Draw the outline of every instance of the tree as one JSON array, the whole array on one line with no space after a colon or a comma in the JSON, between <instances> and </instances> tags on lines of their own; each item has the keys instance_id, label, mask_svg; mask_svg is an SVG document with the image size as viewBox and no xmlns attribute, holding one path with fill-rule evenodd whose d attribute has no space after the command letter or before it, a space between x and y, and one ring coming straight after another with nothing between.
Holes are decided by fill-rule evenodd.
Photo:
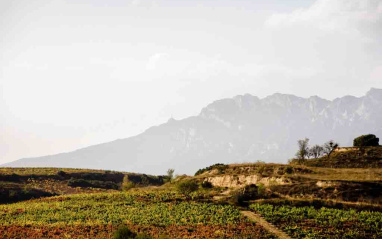
<instances>
[{"instance_id":1,"label":"tree","mask_svg":"<svg viewBox=\"0 0 382 239\"><path fill-rule=\"evenodd\" d=\"M184 180L186 181L182 181L177 184L177 191L182 194L189 198L191 193L198 190L198 185L195 181L191 180Z\"/></svg>"},{"instance_id":2,"label":"tree","mask_svg":"<svg viewBox=\"0 0 382 239\"><path fill-rule=\"evenodd\" d=\"M309 148L308 143L309 145L309 140L308 138L304 138L306 139L298 140L298 146L299 148L296 154L297 159L302 160L304 160L309 157Z\"/></svg>"},{"instance_id":3,"label":"tree","mask_svg":"<svg viewBox=\"0 0 382 239\"><path fill-rule=\"evenodd\" d=\"M324 151L324 148L322 146L318 145L314 145L314 146L310 148L309 153L310 155L316 159L323 155Z\"/></svg>"},{"instance_id":4,"label":"tree","mask_svg":"<svg viewBox=\"0 0 382 239\"><path fill-rule=\"evenodd\" d=\"M172 169L168 169L167 171L167 175L170 181L172 181L172 180L174 177L174 171L176 170Z\"/></svg>"},{"instance_id":5,"label":"tree","mask_svg":"<svg viewBox=\"0 0 382 239\"><path fill-rule=\"evenodd\" d=\"M369 135L363 135L356 138L355 138L353 142L353 146L357 147L374 146L379 146L379 138L372 134L367 134Z\"/></svg>"},{"instance_id":6,"label":"tree","mask_svg":"<svg viewBox=\"0 0 382 239\"><path fill-rule=\"evenodd\" d=\"M331 141L326 142L323 147L324 151L323 151L327 156L329 158L331 154L339 145L338 143L333 141L334 140L329 140Z\"/></svg>"}]
</instances>

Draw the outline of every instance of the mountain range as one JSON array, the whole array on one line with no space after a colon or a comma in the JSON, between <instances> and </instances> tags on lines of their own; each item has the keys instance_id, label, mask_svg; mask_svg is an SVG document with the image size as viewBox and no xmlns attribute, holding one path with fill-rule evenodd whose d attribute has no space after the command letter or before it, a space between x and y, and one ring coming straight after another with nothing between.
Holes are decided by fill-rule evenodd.
<instances>
[{"instance_id":1,"label":"mountain range","mask_svg":"<svg viewBox=\"0 0 382 239\"><path fill-rule=\"evenodd\" d=\"M309 138L311 144L322 144L329 140L335 140L343 146L351 146L354 138L360 135L372 133L382 137L382 89L371 88L363 97L345 96L331 101L315 96L303 98L292 95L276 93L261 99L250 94L240 95L230 98L218 100L208 105L202 109L199 115L179 120L171 119L162 125L151 127L141 134L131 137L84 148L71 152L39 157L21 159L2 165L8 167L59 167L105 169L152 174L165 174L168 168L174 168L176 173L182 173L193 174L197 169L217 163L255 162L259 160L267 162L284 163L289 159L293 157L297 149L297 139Z\"/></svg>"}]
</instances>

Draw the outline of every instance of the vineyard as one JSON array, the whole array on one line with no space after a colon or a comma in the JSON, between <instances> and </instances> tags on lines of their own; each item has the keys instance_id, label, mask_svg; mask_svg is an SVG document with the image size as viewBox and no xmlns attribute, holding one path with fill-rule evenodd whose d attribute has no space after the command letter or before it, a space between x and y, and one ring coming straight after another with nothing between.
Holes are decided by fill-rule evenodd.
<instances>
[{"instance_id":1,"label":"vineyard","mask_svg":"<svg viewBox=\"0 0 382 239\"><path fill-rule=\"evenodd\" d=\"M254 235L258 238L270 238L268 234L261 228L243 218L238 209L229 205L219 205L208 203L188 201L181 195L168 191L160 191L158 192L132 192L128 193L120 192L115 193L81 194L69 196L59 196L0 206L0 229L4 232L0 237L7 238L13 237L20 233L24 233L24 237L42 237L44 231L49 236L53 236L49 233L59 232L58 235L71 235L75 229L79 235L91 235L94 230L98 233L93 235L101 238L110 237L114 229L120 225L125 224L137 231L144 231L155 236L166 235L171 237L171 233L183 234L184 237L204 237L206 233L212 233L216 236L223 237L240 237Z\"/></svg>"},{"instance_id":2,"label":"vineyard","mask_svg":"<svg viewBox=\"0 0 382 239\"><path fill-rule=\"evenodd\" d=\"M343 210L345 209L331 209L323 207L319 209L315 209L314 207L298 207L282 205L280 206L276 206L268 204L250 204L250 209L261 215L267 220L282 229L294 238L382 238L382 212L361 211L359 212L353 209Z\"/></svg>"},{"instance_id":3,"label":"vineyard","mask_svg":"<svg viewBox=\"0 0 382 239\"><path fill-rule=\"evenodd\" d=\"M157 176L100 170L45 168L0 168L0 238L114 238L122 228L142 237L136 238L276 238L273 234L286 236L285 233L294 238L382 238L381 169L331 169L300 167L285 165L256 163L239 165L223 165L219 164L203 169L194 177L183 175L172 179L166 176ZM270 181L267 185L261 183L243 184L236 187L214 185L205 179L211 177L222 178L229 183L240 178L249 179L258 178ZM283 178L286 183L277 185L276 178Z\"/></svg>"}]
</instances>

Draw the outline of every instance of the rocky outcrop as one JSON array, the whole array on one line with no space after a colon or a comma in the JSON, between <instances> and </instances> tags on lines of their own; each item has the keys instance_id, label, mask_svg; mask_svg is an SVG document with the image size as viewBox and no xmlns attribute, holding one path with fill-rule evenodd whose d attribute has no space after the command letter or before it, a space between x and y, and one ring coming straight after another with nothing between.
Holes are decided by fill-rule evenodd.
<instances>
[{"instance_id":1,"label":"rocky outcrop","mask_svg":"<svg viewBox=\"0 0 382 239\"><path fill-rule=\"evenodd\" d=\"M323 188L332 187L336 187L340 186L340 182L332 181L317 181L316 185L319 187Z\"/></svg>"},{"instance_id":2,"label":"rocky outcrop","mask_svg":"<svg viewBox=\"0 0 382 239\"><path fill-rule=\"evenodd\" d=\"M204 180L210 182L213 186L218 187L225 187L232 188L243 187L247 185L254 184L260 184L260 183L266 186L273 185L280 185L291 184L291 180L284 177L264 177L257 175L221 175L223 176L208 177Z\"/></svg>"}]
</instances>

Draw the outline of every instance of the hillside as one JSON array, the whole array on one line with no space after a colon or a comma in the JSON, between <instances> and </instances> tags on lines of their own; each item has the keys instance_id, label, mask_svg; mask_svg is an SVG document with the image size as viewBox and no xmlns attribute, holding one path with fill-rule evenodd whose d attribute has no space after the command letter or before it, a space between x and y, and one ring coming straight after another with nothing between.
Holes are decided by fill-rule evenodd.
<instances>
[{"instance_id":1,"label":"hillside","mask_svg":"<svg viewBox=\"0 0 382 239\"><path fill-rule=\"evenodd\" d=\"M315 167L340 168L382 168L382 146L377 147L366 147L354 150L340 151L335 151L331 154L329 158L325 156L317 159L309 159L303 164L305 165Z\"/></svg>"},{"instance_id":2,"label":"hillside","mask_svg":"<svg viewBox=\"0 0 382 239\"><path fill-rule=\"evenodd\" d=\"M0 203L9 203L36 198L73 194L84 194L106 192L113 192L120 191L124 177L138 186L162 185L168 179L164 176L156 176L110 171L99 170L77 169L51 168L0 168Z\"/></svg>"},{"instance_id":3,"label":"hillside","mask_svg":"<svg viewBox=\"0 0 382 239\"><path fill-rule=\"evenodd\" d=\"M313 198L323 200L335 200L353 202L364 202L378 204L382 205L382 196L380 193L382 189L382 168L359 169L341 168L323 168L278 164L273 164L256 163L252 164L243 164L221 165L213 166L201 172L194 177L201 181L208 181L215 187L227 188L228 191L236 190L252 184L259 185L263 185L268 191L263 196L263 198L296 198L309 200Z\"/></svg>"},{"instance_id":4,"label":"hillside","mask_svg":"<svg viewBox=\"0 0 382 239\"><path fill-rule=\"evenodd\" d=\"M12 185L11 179L18 179L20 184L28 183L24 190L31 190L32 187L48 188L54 180L54 185L50 188L52 195L39 195L44 198L0 205L0 238L111 238L121 232L122 228L136 235L129 238L278 238L274 235L283 235L281 238L381 238L382 198L380 193L382 188L382 168L362 168L354 169L295 166L279 164L252 163L248 164L214 165L198 171L196 176L179 175L173 180L162 185L161 177L157 177L108 171L99 171L78 169L26 168L14 169L0 168L1 182ZM118 182L127 174L131 182L135 180L140 187L123 190L117 189L93 188L107 183ZM84 180L94 185L72 187L68 185L59 187L60 182L67 183L69 179ZM197 185L193 190L188 192L180 190L180 185L192 185ZM139 185L142 181L151 182L151 184ZM78 191L60 191L65 188ZM62 195L53 196L55 192Z\"/></svg>"},{"instance_id":5,"label":"hillside","mask_svg":"<svg viewBox=\"0 0 382 239\"><path fill-rule=\"evenodd\" d=\"M292 157L297 149L297 140L306 137L310 138L312 144L321 144L330 139L337 141L343 146L351 144L351 139L366 133L373 133L377 135L382 135L382 89L372 89L363 97L346 96L329 101L315 96L304 98L291 95L277 93L262 99L248 94L220 100L214 102L202 109L199 115L180 120L170 119L167 123L150 128L140 135L103 144L92 146L67 153L33 158L25 158L3 165L10 167L65 167L120 170L152 174L164 174L168 168L174 168L177 173L194 173L198 168L217 163L253 162L259 160L267 162L286 163L288 159Z\"/></svg>"}]
</instances>

